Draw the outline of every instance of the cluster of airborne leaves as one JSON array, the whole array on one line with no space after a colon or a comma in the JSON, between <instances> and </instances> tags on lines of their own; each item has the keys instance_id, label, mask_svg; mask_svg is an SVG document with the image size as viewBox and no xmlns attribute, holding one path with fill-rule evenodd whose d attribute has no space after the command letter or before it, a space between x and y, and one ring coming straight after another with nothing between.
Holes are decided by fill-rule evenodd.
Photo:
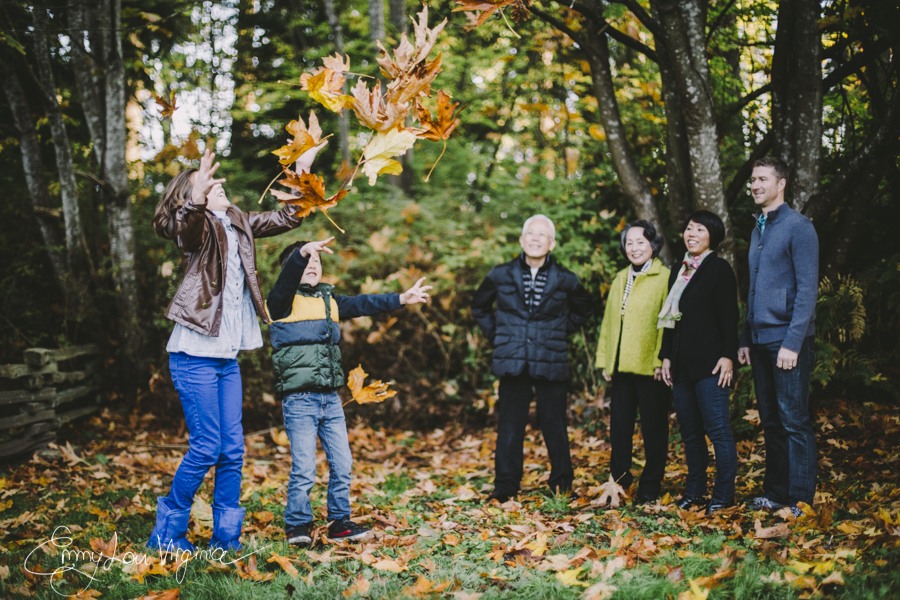
<instances>
[{"instance_id":1,"label":"cluster of airborne leaves","mask_svg":"<svg viewBox=\"0 0 900 600\"><path fill-rule=\"evenodd\" d=\"M530 429L526 439L524 494L503 505L483 502L491 486L495 433L448 428L424 433L374 430L358 422L349 432L355 461L352 491L354 520L374 530L374 538L362 544L329 541L324 519L327 464L321 451L317 459L319 480L312 493L317 520L312 549L302 550L285 544L282 519L290 461L287 436L281 429L248 435L241 502L248 509L243 531L244 553L225 558L161 559L143 546L155 519L155 497L165 493L187 446L183 425L140 409L128 415L108 412L92 419L75 446L59 444L60 458L32 458L0 480L0 525L5 533L0 556L0 589L14 596L50 596L49 585L72 595L92 583L83 594L113 598L192 596L231 585L235 596L260 596L247 585L277 585L305 596L324 590L350 597L494 597L507 594L526 597L536 589L554 597L596 599L634 596L638 584L684 600L734 596L810 597L816 595L851 597L865 586L897 584L889 573L900 551L900 497L894 449L900 441L900 419L895 408L867 406L856 412L843 407L819 418L820 475L817 503L796 520L788 513L770 514L742 505L711 518L676 508L673 501L683 490L685 470L677 436L673 436L662 500L653 506L636 507L608 482L609 447L603 430L571 429L578 500L544 496L548 464L540 436ZM739 444L738 500L746 502L760 491L764 464L761 438ZM212 474L201 489L193 509L189 537L203 549L211 536ZM65 526L73 548L95 552L96 558L52 578L62 561L61 550L45 543L59 526ZM110 566L99 558L115 557Z\"/></svg>"}]
</instances>

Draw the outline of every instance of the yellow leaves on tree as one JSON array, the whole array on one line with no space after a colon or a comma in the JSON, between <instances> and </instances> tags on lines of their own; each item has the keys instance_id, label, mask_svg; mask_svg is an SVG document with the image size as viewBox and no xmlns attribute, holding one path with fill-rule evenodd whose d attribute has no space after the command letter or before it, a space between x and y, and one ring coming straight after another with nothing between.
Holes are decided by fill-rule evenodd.
<instances>
[{"instance_id":1,"label":"yellow leaves on tree","mask_svg":"<svg viewBox=\"0 0 900 600\"><path fill-rule=\"evenodd\" d=\"M466 11L469 20L466 29L472 29L485 23L490 16L499 11L505 22L506 18L503 12L504 8L511 7L513 19L518 23L527 19L529 14L528 8L531 0L457 0L458 6L452 12ZM512 29L507 20L506 25L516 36L521 37Z\"/></svg>"},{"instance_id":2,"label":"yellow leaves on tree","mask_svg":"<svg viewBox=\"0 0 900 600\"><path fill-rule=\"evenodd\" d=\"M376 134L365 148L363 169L369 179L369 184L374 185L378 175L387 173L392 174L398 174L402 172L402 165L392 158L405 154L408 149L412 147L417 137L413 132L398 128L388 132Z\"/></svg>"},{"instance_id":3,"label":"yellow leaves on tree","mask_svg":"<svg viewBox=\"0 0 900 600\"><path fill-rule=\"evenodd\" d=\"M336 194L328 198L325 197L324 180L321 176L317 176L310 173L297 173L286 167L284 169L285 178L277 182L297 193L293 194L274 190L270 192L283 203L295 205L300 207L297 213L298 217L306 217L317 209L324 211L336 205L338 201L347 194L349 190L341 190Z\"/></svg>"},{"instance_id":4,"label":"yellow leaves on tree","mask_svg":"<svg viewBox=\"0 0 900 600\"><path fill-rule=\"evenodd\" d=\"M294 138L286 145L272 152L280 157L279 162L283 165L287 166L293 163L305 152L321 143L322 131L314 112L310 110L309 125L308 129L301 116L296 120L292 120L285 128Z\"/></svg>"},{"instance_id":5,"label":"yellow leaves on tree","mask_svg":"<svg viewBox=\"0 0 900 600\"><path fill-rule=\"evenodd\" d=\"M360 404L379 403L396 395L397 391L388 389L388 385L379 380L375 381L369 385L364 387L364 380L368 375L360 365L351 371L348 376L348 387L350 388L353 400Z\"/></svg>"}]
</instances>

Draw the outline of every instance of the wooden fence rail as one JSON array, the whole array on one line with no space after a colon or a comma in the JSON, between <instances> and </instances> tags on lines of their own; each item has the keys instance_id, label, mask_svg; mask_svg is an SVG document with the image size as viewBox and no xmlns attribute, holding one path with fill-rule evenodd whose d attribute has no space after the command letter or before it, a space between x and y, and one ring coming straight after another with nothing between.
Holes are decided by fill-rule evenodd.
<instances>
[{"instance_id":1,"label":"wooden fence rail","mask_svg":"<svg viewBox=\"0 0 900 600\"><path fill-rule=\"evenodd\" d=\"M97 370L98 346L91 344L56 350L33 348L24 351L23 364L0 365L0 461L36 451L55 441L57 432L64 423L99 410L100 404Z\"/></svg>"}]
</instances>

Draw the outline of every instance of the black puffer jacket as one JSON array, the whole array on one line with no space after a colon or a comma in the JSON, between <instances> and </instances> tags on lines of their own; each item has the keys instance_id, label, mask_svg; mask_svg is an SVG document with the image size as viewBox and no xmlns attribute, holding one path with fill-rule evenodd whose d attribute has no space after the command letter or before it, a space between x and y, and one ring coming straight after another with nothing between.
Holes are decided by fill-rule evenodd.
<instances>
[{"instance_id":1,"label":"black puffer jacket","mask_svg":"<svg viewBox=\"0 0 900 600\"><path fill-rule=\"evenodd\" d=\"M525 303L523 273L527 268L523 255L519 256L511 261L493 268L476 292L471 305L475 319L494 347L492 371L496 376L509 376L522 374L526 370L532 377L554 381L563 381L569 379L569 369L566 336L586 322L590 315L590 297L575 274L559 265L551 255L546 258L549 263L546 283L540 305L530 314Z\"/></svg>"}]
</instances>

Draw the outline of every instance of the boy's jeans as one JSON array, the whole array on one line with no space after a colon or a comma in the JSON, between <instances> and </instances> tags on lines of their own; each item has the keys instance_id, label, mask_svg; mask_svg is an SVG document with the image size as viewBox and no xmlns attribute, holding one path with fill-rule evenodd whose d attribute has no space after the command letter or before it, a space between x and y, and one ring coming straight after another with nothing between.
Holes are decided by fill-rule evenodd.
<instances>
[{"instance_id":1,"label":"boy's jeans","mask_svg":"<svg viewBox=\"0 0 900 600\"><path fill-rule=\"evenodd\" d=\"M334 392L298 392L286 396L283 401L285 428L291 444L292 467L290 473L287 496L287 506L284 518L287 529L310 523L314 520L309 493L315 481L316 463L316 438L320 439L329 464L329 480L327 496L328 520L332 521L349 517L351 513L350 506L350 490L352 459L344 414L339 395Z\"/></svg>"},{"instance_id":2,"label":"boy's jeans","mask_svg":"<svg viewBox=\"0 0 900 600\"><path fill-rule=\"evenodd\" d=\"M244 450L244 439L242 423L242 387L240 369L236 359L196 357L182 353L171 353L169 363L173 382L181 400L188 429L190 433L189 449L176 472L166 504L173 510L186 510L191 508L194 495L211 467L215 467L214 507L223 508L238 508L239 504Z\"/></svg>"},{"instance_id":3,"label":"boy's jeans","mask_svg":"<svg viewBox=\"0 0 900 600\"><path fill-rule=\"evenodd\" d=\"M766 453L766 469L763 486L765 496L778 503L792 505L799 501L813 505L817 475L817 459L816 440L808 408L808 401L811 372L814 360L814 337L810 336L803 341L799 354L797 366L790 370L781 369L776 366L778 352L782 342L761 345L753 344L749 347L760 419L764 434Z\"/></svg>"}]
</instances>

